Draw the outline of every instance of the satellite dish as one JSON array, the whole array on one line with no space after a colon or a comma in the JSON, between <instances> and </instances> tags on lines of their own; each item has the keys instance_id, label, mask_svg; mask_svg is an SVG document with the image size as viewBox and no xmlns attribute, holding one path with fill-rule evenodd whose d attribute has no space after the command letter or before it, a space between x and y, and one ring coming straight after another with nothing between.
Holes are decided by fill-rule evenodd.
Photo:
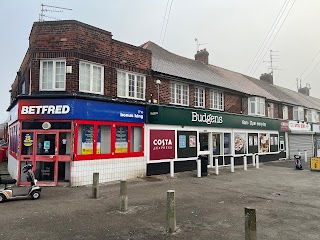
<instances>
[{"instance_id":1,"label":"satellite dish","mask_svg":"<svg viewBox=\"0 0 320 240\"><path fill-rule=\"evenodd\" d=\"M42 128L45 130L47 130L51 128L51 124L49 122L45 122L42 124Z\"/></svg>"}]
</instances>

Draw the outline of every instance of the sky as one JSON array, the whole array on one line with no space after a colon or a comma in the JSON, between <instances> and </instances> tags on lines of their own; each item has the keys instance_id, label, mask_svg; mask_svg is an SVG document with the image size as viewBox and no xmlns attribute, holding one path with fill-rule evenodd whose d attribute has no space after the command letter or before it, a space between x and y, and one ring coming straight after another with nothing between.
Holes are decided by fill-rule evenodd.
<instances>
[{"instance_id":1,"label":"sky","mask_svg":"<svg viewBox=\"0 0 320 240\"><path fill-rule=\"evenodd\" d=\"M209 63L224 68L258 78L261 74L269 71L270 61L270 50L272 50L274 65L278 70L274 70L274 84L297 91L296 78L301 79L303 88L308 82L311 86L310 95L314 97L320 98L320 53L320 32L318 26L320 19L320 0L314 0L211 0L96 0L92 1L84 0L32 0L27 1L15 0L6 1L0 0L0 27L1 31L0 44L0 79L1 83L0 92L0 123L6 120L9 115L6 111L10 102L10 96L9 91L28 47L28 39L33 23L39 20L41 4L73 9L71 11L65 10L61 12L44 12L48 16L63 20L74 19L103 29L112 32L114 39L138 46L150 40L176 54L193 59L197 49L196 37L201 45L199 49L206 48L209 53ZM51 20L49 17L43 20Z\"/></svg>"}]
</instances>

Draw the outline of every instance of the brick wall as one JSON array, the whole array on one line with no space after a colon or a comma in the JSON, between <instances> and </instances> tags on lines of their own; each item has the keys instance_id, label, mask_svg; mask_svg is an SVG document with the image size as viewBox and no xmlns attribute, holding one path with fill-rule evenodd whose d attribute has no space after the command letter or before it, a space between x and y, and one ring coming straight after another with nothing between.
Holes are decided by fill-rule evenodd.
<instances>
[{"instance_id":1,"label":"brick wall","mask_svg":"<svg viewBox=\"0 0 320 240\"><path fill-rule=\"evenodd\" d=\"M289 106L288 107L288 119L291 120L293 119L293 107Z\"/></svg>"},{"instance_id":2,"label":"brick wall","mask_svg":"<svg viewBox=\"0 0 320 240\"><path fill-rule=\"evenodd\" d=\"M241 114L241 108L242 98L241 96L229 93L225 92L227 93L224 93L224 110L227 112Z\"/></svg>"}]
</instances>

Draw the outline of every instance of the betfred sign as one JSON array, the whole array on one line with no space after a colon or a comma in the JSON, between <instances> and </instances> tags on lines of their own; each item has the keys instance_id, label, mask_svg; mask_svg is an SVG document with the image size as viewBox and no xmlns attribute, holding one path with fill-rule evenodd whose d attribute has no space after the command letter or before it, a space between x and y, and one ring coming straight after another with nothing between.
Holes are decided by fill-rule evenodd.
<instances>
[{"instance_id":1,"label":"betfred sign","mask_svg":"<svg viewBox=\"0 0 320 240\"><path fill-rule=\"evenodd\" d=\"M172 159L175 157L175 131L173 130L150 130L150 160Z\"/></svg>"},{"instance_id":2,"label":"betfred sign","mask_svg":"<svg viewBox=\"0 0 320 240\"><path fill-rule=\"evenodd\" d=\"M42 115L47 114L68 114L70 111L70 106L68 105L41 105L39 106L21 106L21 110L20 114L42 114Z\"/></svg>"}]
</instances>

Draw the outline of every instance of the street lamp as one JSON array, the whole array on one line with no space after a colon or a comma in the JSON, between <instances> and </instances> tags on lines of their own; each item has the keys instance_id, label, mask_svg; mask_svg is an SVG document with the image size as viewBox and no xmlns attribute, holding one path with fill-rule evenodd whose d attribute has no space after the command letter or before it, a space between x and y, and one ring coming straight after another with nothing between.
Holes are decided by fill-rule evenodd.
<instances>
[{"instance_id":1,"label":"street lamp","mask_svg":"<svg viewBox=\"0 0 320 240\"><path fill-rule=\"evenodd\" d=\"M159 103L159 98L160 100L159 94L160 94L159 90L161 82L162 81L158 79L157 78L156 83L158 87L158 105Z\"/></svg>"}]
</instances>

